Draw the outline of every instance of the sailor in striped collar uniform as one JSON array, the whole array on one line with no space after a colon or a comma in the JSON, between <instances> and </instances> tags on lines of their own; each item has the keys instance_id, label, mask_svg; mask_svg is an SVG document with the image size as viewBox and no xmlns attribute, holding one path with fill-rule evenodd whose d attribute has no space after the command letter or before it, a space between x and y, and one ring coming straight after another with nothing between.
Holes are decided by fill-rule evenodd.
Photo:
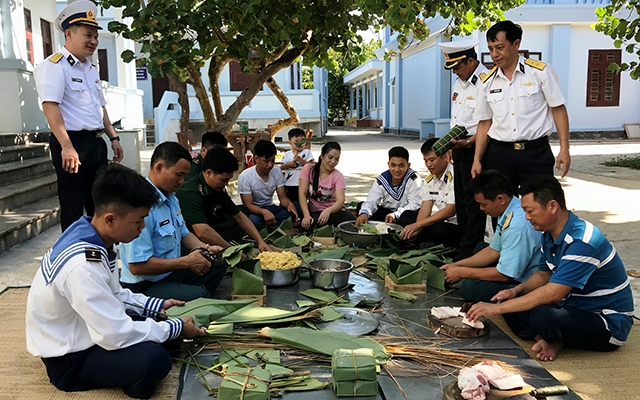
<instances>
[{"instance_id":1,"label":"sailor in striped collar uniform","mask_svg":"<svg viewBox=\"0 0 640 400\"><path fill-rule=\"evenodd\" d=\"M161 343L174 339L181 335L188 337L204 334L204 329L196 327L192 317L168 320L160 320L167 308L185 303L174 299L166 300L135 294L120 286L116 261L115 243L130 241L137 237L144 226L144 218L157 200L156 189L136 172L118 164L111 164L99 171L93 189L96 211L93 217L81 217L66 230L44 257L32 283L27 302L26 325L27 350L35 356L42 357L51 381L57 388L66 391L79 391L97 388L120 387L130 397L149 398L153 393L154 383L164 377L171 368L171 358Z\"/></svg>"},{"instance_id":2,"label":"sailor in striped collar uniform","mask_svg":"<svg viewBox=\"0 0 640 400\"><path fill-rule=\"evenodd\" d=\"M567 210L561 185L554 177L541 176L524 182L521 188L522 206L528 219L537 231L542 231L542 258L537 272L525 282L513 288L498 293L492 300L502 302L498 304L478 303L467 313L468 318L474 320L483 315L504 314L505 320L516 334L524 338L533 338L536 342L531 349L537 353L537 358L544 361L552 361L564 346L597 351L610 351L619 348L626 340L633 324L634 305L628 276L621 260L615 249L598 228Z\"/></svg>"}]
</instances>

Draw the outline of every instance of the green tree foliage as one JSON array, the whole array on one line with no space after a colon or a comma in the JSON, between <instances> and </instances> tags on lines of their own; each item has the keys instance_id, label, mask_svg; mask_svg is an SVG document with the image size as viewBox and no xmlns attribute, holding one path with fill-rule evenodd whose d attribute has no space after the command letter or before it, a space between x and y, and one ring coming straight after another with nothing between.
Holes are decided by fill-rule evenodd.
<instances>
[{"instance_id":1,"label":"green tree foliage","mask_svg":"<svg viewBox=\"0 0 640 400\"><path fill-rule=\"evenodd\" d=\"M330 49L328 54L330 59L334 61L334 67L328 71L328 89L329 111L329 122L339 116L347 118L350 106L350 88L342 82L345 74L361 65L363 61L375 58L374 52L380 45L379 41L373 40L367 44L356 41L346 47L346 51L340 52Z\"/></svg>"},{"instance_id":2,"label":"green tree foliage","mask_svg":"<svg viewBox=\"0 0 640 400\"><path fill-rule=\"evenodd\" d=\"M595 26L596 31L601 32L614 39L614 44L616 48L623 48L627 53L634 54L640 60L640 0L612 0L610 5L596 10L599 21ZM629 63L621 63L620 65L613 63L609 66L609 70L614 71L628 71L632 79L640 79L640 63L636 60Z\"/></svg>"},{"instance_id":3,"label":"green tree foliage","mask_svg":"<svg viewBox=\"0 0 640 400\"><path fill-rule=\"evenodd\" d=\"M344 54L357 36L357 32L371 28L378 29L388 25L399 34L398 39L401 47L406 46L410 37L421 41L430 35L425 19L439 15L450 19L455 32L469 32L477 27L485 27L502 16L502 11L520 5L524 0L499 0L492 2L473 0L460 0L453 2L442 0L219 0L97 0L103 8L122 7L122 18L131 18L131 24L115 20L109 23L109 30L139 43L150 73L154 77L172 75L193 86L203 111L206 127L228 132L242 110L265 84L275 93L294 122L297 115L277 84L271 77L301 57L306 66L314 65L331 69L334 63L329 49ZM221 106L218 79L225 65L232 61L238 61L245 72L255 74L254 80L225 111ZM209 89L204 86L200 71L208 63ZM136 56L131 50L122 53L123 61L132 62Z\"/></svg>"}]
</instances>

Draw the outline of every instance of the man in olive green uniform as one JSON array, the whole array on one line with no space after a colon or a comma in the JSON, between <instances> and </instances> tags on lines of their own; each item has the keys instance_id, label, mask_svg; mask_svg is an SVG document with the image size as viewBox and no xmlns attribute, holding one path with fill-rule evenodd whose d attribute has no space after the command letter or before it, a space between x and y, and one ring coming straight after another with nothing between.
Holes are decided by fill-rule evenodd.
<instances>
[{"instance_id":1,"label":"man in olive green uniform","mask_svg":"<svg viewBox=\"0 0 640 400\"><path fill-rule=\"evenodd\" d=\"M193 232L198 238L207 238L207 243L219 245L225 247L230 246L229 240L240 241L245 234L255 240L260 251L271 251L271 249L262 238L255 226L251 221L232 201L225 189L234 172L239 168L236 158L226 148L214 147L206 153L202 165L202 171L182 185L176 194L179 200L183 216L189 230ZM232 220L227 222L227 217Z\"/></svg>"},{"instance_id":2,"label":"man in olive green uniform","mask_svg":"<svg viewBox=\"0 0 640 400\"><path fill-rule=\"evenodd\" d=\"M203 160L206 155L207 151L216 146L224 148L228 147L228 142L224 135L217 131L212 131L210 132L205 132L202 137L201 142L201 148L200 153L196 157L192 159L191 165L189 173L185 177L185 184L190 179L202 171Z\"/></svg>"}]
</instances>

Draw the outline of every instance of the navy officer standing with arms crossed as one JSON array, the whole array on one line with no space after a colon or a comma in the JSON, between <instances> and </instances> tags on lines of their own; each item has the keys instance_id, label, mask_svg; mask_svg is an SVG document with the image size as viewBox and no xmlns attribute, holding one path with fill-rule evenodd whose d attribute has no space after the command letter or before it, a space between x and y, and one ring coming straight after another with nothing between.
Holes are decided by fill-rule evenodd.
<instances>
[{"instance_id":1,"label":"navy officer standing with arms crossed","mask_svg":"<svg viewBox=\"0 0 640 400\"><path fill-rule=\"evenodd\" d=\"M102 136L105 132L110 139L114 154L113 161L118 162L123 159L123 151L116 133L112 126L105 106L106 101L102 90L98 71L89 59L95 52L98 44L98 29L102 29L96 21L97 8L95 4L86 0L80 0L71 4L61 11L56 19L56 27L65 34L65 46L35 67L34 76L39 97L50 128L53 134L50 140L51 153L58 180L58 194L61 210L61 226L63 231L80 217L86 208L87 215L94 215L94 206L91 191L96 172L100 166L107 164L107 148Z\"/></svg>"}]
</instances>

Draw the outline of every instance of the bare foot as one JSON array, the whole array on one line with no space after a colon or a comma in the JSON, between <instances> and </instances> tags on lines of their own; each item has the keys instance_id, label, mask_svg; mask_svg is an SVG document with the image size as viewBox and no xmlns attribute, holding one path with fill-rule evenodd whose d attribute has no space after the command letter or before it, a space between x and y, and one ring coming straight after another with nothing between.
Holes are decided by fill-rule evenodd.
<instances>
[{"instance_id":1,"label":"bare foot","mask_svg":"<svg viewBox=\"0 0 640 400\"><path fill-rule=\"evenodd\" d=\"M553 361L557 356L565 344L562 342L552 342L550 343L540 337L536 337L537 341L532 347L532 351L536 352L536 356L539 360L544 361Z\"/></svg>"}]
</instances>

